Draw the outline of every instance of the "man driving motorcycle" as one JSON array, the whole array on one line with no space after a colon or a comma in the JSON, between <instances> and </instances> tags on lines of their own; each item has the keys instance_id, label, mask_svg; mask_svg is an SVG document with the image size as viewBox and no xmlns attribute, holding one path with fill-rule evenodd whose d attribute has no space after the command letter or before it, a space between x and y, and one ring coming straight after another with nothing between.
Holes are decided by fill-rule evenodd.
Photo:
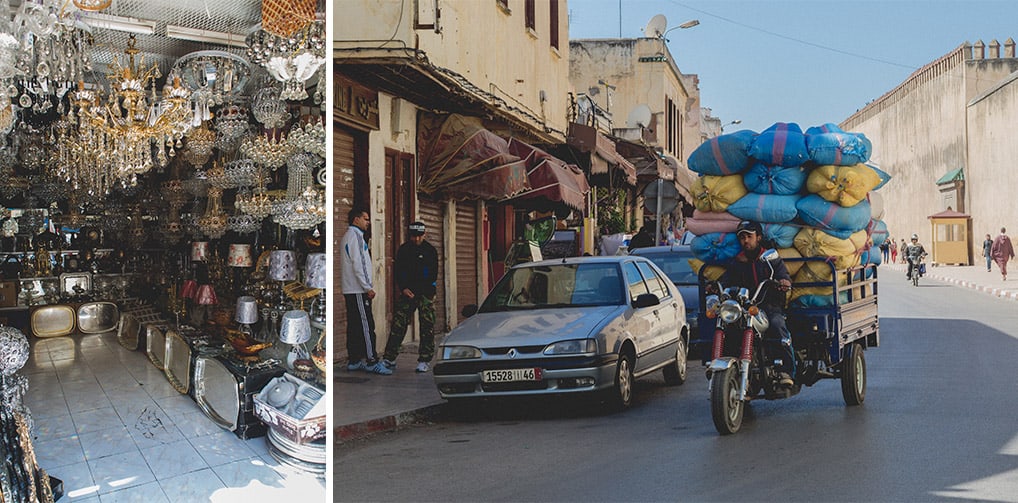
<instances>
[{"instance_id":1,"label":"man driving motorcycle","mask_svg":"<svg viewBox=\"0 0 1018 503\"><path fill-rule=\"evenodd\" d=\"M762 293L764 299L757 305L769 317L769 327L764 337L773 340L779 341L782 349L782 363L779 375L779 384L783 386L792 386L795 369L793 352L790 333L786 326L784 310L787 292L791 286L791 280L786 266L780 258L773 259L769 263L758 260L764 249L762 245L764 240L762 227L758 222L742 221L737 228L737 234L742 251L726 266L726 271L720 280L722 285L744 287L754 292L760 282L771 277L771 270L773 266L773 279L779 282L777 286L767 285Z\"/></svg>"},{"instance_id":2,"label":"man driving motorcycle","mask_svg":"<svg viewBox=\"0 0 1018 503\"><path fill-rule=\"evenodd\" d=\"M910 244L905 247L905 256L908 264L907 273L907 279L911 280L912 276L911 275L914 264L921 264L923 259L927 256L927 253L922 245L918 241L918 234L912 234Z\"/></svg>"}]
</instances>

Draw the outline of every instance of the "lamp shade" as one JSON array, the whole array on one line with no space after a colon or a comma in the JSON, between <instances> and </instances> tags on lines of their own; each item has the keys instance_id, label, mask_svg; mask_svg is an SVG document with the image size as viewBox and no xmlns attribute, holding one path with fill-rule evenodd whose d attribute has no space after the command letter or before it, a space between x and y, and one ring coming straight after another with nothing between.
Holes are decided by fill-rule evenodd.
<instances>
[{"instance_id":1,"label":"lamp shade","mask_svg":"<svg viewBox=\"0 0 1018 503\"><path fill-rule=\"evenodd\" d=\"M184 281L181 290L181 297L183 298L194 299L196 295L198 287L197 283L194 279L189 279Z\"/></svg>"},{"instance_id":2,"label":"lamp shade","mask_svg":"<svg viewBox=\"0 0 1018 503\"><path fill-rule=\"evenodd\" d=\"M258 320L258 307L255 298L251 296L240 296L237 300L235 319L238 323L245 324L255 324Z\"/></svg>"},{"instance_id":3,"label":"lamp shade","mask_svg":"<svg viewBox=\"0 0 1018 503\"><path fill-rule=\"evenodd\" d=\"M228 266L233 267L250 267L253 265L253 261L250 244L230 244L228 258Z\"/></svg>"},{"instance_id":4,"label":"lamp shade","mask_svg":"<svg viewBox=\"0 0 1018 503\"><path fill-rule=\"evenodd\" d=\"M307 258L305 276L305 283L307 287L322 289L326 288L326 255L323 253L310 253Z\"/></svg>"},{"instance_id":5,"label":"lamp shade","mask_svg":"<svg viewBox=\"0 0 1018 503\"><path fill-rule=\"evenodd\" d=\"M269 272L269 279L277 281L290 281L295 280L297 276L296 263L296 255L294 251L290 250L274 250L270 253Z\"/></svg>"},{"instance_id":6,"label":"lamp shade","mask_svg":"<svg viewBox=\"0 0 1018 503\"><path fill-rule=\"evenodd\" d=\"M302 310L292 310L285 312L281 320L280 337L280 341L284 343L293 345L298 344L302 344L310 340L311 334L310 319L308 313Z\"/></svg>"},{"instance_id":7,"label":"lamp shade","mask_svg":"<svg viewBox=\"0 0 1018 503\"><path fill-rule=\"evenodd\" d=\"M212 285L206 284L198 287L195 297L195 302L199 305L214 305L218 304L218 300L216 294Z\"/></svg>"},{"instance_id":8,"label":"lamp shade","mask_svg":"<svg viewBox=\"0 0 1018 503\"><path fill-rule=\"evenodd\" d=\"M191 251L191 260L193 261L200 262L207 261L210 253L209 248L209 242L205 241L192 242Z\"/></svg>"}]
</instances>

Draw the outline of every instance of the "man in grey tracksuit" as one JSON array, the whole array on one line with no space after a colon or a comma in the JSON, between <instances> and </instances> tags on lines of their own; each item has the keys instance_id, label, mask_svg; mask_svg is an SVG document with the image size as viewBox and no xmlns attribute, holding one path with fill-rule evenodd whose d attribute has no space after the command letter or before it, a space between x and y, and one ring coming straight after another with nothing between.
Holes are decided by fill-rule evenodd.
<instances>
[{"instance_id":1,"label":"man in grey tracksuit","mask_svg":"<svg viewBox=\"0 0 1018 503\"><path fill-rule=\"evenodd\" d=\"M349 227L340 244L340 262L341 290L344 296L347 310L347 349L349 358L348 371L365 371L389 376L393 372L379 361L375 347L375 325L372 314L371 302L375 295L373 288L371 256L363 233L370 228L370 219L369 212L362 208L355 208L350 211L348 218Z\"/></svg>"}]
</instances>

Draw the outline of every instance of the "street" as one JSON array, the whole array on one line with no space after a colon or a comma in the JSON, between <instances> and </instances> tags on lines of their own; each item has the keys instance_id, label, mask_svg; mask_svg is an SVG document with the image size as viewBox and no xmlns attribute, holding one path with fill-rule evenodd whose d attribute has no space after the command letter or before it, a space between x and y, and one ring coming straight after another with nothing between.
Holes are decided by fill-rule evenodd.
<instances>
[{"instance_id":1,"label":"street","mask_svg":"<svg viewBox=\"0 0 1018 503\"><path fill-rule=\"evenodd\" d=\"M518 400L490 404L492 409L468 414L444 409L433 422L343 445L335 454L335 501L1018 501L1018 385L1014 376L1018 350L1018 313L1013 302L926 279L916 289L897 271L881 270L880 292L881 346L866 351L868 384L865 404L846 408L837 380L822 381L789 400L754 402L747 411L746 423L738 434L721 438L711 422L706 382L699 361L690 362L690 378L682 387L667 387L659 374L638 381L634 407L623 413L605 413L588 403L571 400Z\"/></svg>"}]
</instances>

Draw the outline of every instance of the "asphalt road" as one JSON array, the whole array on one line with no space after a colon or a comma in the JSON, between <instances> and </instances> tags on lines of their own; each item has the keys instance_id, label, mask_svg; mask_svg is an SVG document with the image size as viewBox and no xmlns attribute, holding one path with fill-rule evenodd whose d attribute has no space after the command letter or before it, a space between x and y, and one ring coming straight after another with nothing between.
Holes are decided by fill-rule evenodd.
<instances>
[{"instance_id":1,"label":"asphalt road","mask_svg":"<svg viewBox=\"0 0 1018 503\"><path fill-rule=\"evenodd\" d=\"M865 352L869 381L864 405L845 407L837 380L822 381L789 400L753 402L741 432L721 438L711 423L706 383L699 362L690 362L690 379L681 387L666 387L659 374L640 381L634 408L621 414L604 413L590 403L560 400L526 400L495 404L488 410L466 415L443 411L433 422L346 445L335 454L335 501L1018 501L1018 304L929 280L914 288L897 273L885 272L880 285L881 345Z\"/></svg>"}]
</instances>

